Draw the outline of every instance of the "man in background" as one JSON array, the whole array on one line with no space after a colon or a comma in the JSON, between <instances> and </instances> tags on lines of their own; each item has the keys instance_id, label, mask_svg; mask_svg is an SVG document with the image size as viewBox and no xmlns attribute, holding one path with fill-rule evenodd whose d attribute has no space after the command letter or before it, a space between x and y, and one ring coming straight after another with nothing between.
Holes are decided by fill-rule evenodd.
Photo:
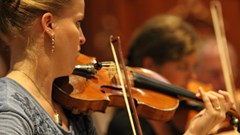
<instances>
[{"instance_id":1,"label":"man in background","mask_svg":"<svg viewBox=\"0 0 240 135\"><path fill-rule=\"evenodd\" d=\"M213 90L217 90L216 91L220 89L222 90L226 90L225 82L224 80L223 71L218 48L216 39L214 37L210 37L203 41L203 42L199 50L199 52L197 57L196 68L196 80L200 82L200 83L209 84L211 85ZM233 74L233 80L236 81L238 72L237 70L238 68L237 57L236 53L230 43L228 46L229 54L231 65L232 70Z\"/></svg>"}]
</instances>

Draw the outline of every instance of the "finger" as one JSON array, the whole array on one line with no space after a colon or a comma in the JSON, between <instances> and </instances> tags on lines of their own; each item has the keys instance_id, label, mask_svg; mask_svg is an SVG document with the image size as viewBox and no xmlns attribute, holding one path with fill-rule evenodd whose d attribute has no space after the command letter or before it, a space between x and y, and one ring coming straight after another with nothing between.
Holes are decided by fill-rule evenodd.
<instances>
[{"instance_id":1,"label":"finger","mask_svg":"<svg viewBox=\"0 0 240 135\"><path fill-rule=\"evenodd\" d=\"M214 111L212 104L209 98L206 93L207 92L202 91L204 90L200 88L199 91L200 96L201 96L204 103L206 109L212 111Z\"/></svg>"},{"instance_id":2,"label":"finger","mask_svg":"<svg viewBox=\"0 0 240 135\"><path fill-rule=\"evenodd\" d=\"M229 93L226 91L219 90L218 93L224 96L225 104L225 108L228 110L233 106L234 102L232 100L234 99L231 99Z\"/></svg>"},{"instance_id":3,"label":"finger","mask_svg":"<svg viewBox=\"0 0 240 135\"><path fill-rule=\"evenodd\" d=\"M214 103L214 107L216 110L223 109L224 111L227 110L226 107L226 102L225 97L221 94L213 91L209 93L213 96L214 96L214 99L212 100L217 100L214 102L219 102L217 104L219 105L216 106L216 103Z\"/></svg>"},{"instance_id":4,"label":"finger","mask_svg":"<svg viewBox=\"0 0 240 135\"><path fill-rule=\"evenodd\" d=\"M220 96L221 95L214 92L208 92L207 95L209 98L212 104L212 106L216 111L220 111L223 106L222 105L221 98L223 99L224 99L222 95L222 97Z\"/></svg>"},{"instance_id":5,"label":"finger","mask_svg":"<svg viewBox=\"0 0 240 135\"><path fill-rule=\"evenodd\" d=\"M227 103L228 102L231 103L229 102L233 103L232 99L230 97L229 93L227 91L219 90L218 89L218 93L219 93L224 96L224 97Z\"/></svg>"},{"instance_id":6,"label":"finger","mask_svg":"<svg viewBox=\"0 0 240 135\"><path fill-rule=\"evenodd\" d=\"M198 92L197 94L196 92L196 97L201 98L201 94ZM198 90L199 92L200 88L203 92L204 91L202 87L199 87Z\"/></svg>"}]
</instances>

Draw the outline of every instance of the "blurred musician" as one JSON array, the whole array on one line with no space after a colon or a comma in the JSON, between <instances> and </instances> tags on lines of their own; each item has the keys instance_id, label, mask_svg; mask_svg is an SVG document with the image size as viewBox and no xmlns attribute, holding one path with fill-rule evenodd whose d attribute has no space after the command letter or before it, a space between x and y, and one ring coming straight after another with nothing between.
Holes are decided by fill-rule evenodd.
<instances>
[{"instance_id":1,"label":"blurred musician","mask_svg":"<svg viewBox=\"0 0 240 135\"><path fill-rule=\"evenodd\" d=\"M194 31L190 25L181 19L175 16L168 15L155 17L146 22L137 32L134 38L129 51L128 60L128 65L134 67L143 67L154 71L165 77L169 81L173 84L186 88L188 83L194 76L194 69L196 57L197 43L197 39ZM140 117L140 121L142 126L143 134L146 135L177 135L184 134L185 130L177 126L182 125L184 126L186 122L186 118L183 117L180 119L174 117L171 121L167 122L148 120ZM130 127L127 114L125 110L118 110L109 125L108 133L106 134L110 135L131 134L131 127ZM176 115L180 114L177 109Z\"/></svg>"},{"instance_id":2,"label":"blurred musician","mask_svg":"<svg viewBox=\"0 0 240 135\"><path fill-rule=\"evenodd\" d=\"M211 85L213 90L220 90L218 89L226 90L223 74L218 48L217 43L214 37L209 37L211 38L206 39L203 41L199 50L199 51L196 64L196 80L202 83ZM237 55L233 48L233 47L230 43L228 46L230 58L231 66L233 71L234 79L235 81L237 79L238 71Z\"/></svg>"}]
</instances>

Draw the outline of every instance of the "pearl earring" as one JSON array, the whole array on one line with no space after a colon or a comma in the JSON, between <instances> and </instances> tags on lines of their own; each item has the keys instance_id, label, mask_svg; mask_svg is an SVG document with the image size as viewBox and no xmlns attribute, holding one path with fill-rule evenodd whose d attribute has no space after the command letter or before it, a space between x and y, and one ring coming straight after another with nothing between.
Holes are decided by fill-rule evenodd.
<instances>
[{"instance_id":1,"label":"pearl earring","mask_svg":"<svg viewBox=\"0 0 240 135\"><path fill-rule=\"evenodd\" d=\"M51 46L52 44L51 48L52 46L51 53L54 53L55 49L55 37L54 33L52 33L51 38Z\"/></svg>"}]
</instances>

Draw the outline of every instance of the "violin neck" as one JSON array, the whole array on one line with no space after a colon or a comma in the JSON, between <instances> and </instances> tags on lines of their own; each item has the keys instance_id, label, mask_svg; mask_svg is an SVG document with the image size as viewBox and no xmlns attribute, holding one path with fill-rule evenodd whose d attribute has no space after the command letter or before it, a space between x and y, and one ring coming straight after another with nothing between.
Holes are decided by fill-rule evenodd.
<instances>
[{"instance_id":1,"label":"violin neck","mask_svg":"<svg viewBox=\"0 0 240 135\"><path fill-rule=\"evenodd\" d=\"M194 93L181 87L174 85L166 83L162 81L160 81L156 79L151 78L147 76L132 71L133 77L134 77L133 82L134 80L134 86L140 88L152 90L156 92L158 92L166 94L170 96L176 97L180 96L192 99L197 101L201 101L202 103L202 100L196 97Z\"/></svg>"},{"instance_id":2,"label":"violin neck","mask_svg":"<svg viewBox=\"0 0 240 135\"><path fill-rule=\"evenodd\" d=\"M179 107L184 108L191 110L200 111L204 108L203 104L189 103L188 101L184 100L185 101L181 101Z\"/></svg>"}]
</instances>

